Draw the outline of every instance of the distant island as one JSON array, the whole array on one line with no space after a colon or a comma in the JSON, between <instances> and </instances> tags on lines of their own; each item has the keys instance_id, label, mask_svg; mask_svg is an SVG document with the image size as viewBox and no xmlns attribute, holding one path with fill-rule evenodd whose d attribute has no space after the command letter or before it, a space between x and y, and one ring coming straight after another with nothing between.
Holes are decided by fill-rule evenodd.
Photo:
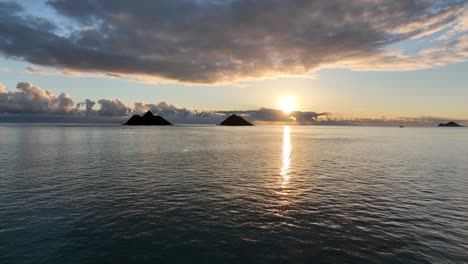
<instances>
[{"instance_id":1,"label":"distant island","mask_svg":"<svg viewBox=\"0 0 468 264\"><path fill-rule=\"evenodd\" d=\"M150 110L143 115L143 117L139 115L134 115L125 123L122 125L139 126L161 126L172 125L172 124L160 116L155 116Z\"/></svg>"},{"instance_id":2,"label":"distant island","mask_svg":"<svg viewBox=\"0 0 468 264\"><path fill-rule=\"evenodd\" d=\"M225 119L220 125L225 126L252 126L254 125L243 118L235 114L232 114L232 115Z\"/></svg>"},{"instance_id":3,"label":"distant island","mask_svg":"<svg viewBox=\"0 0 468 264\"><path fill-rule=\"evenodd\" d=\"M443 123L439 124L439 127L464 127L454 122L449 122L447 123Z\"/></svg>"}]
</instances>

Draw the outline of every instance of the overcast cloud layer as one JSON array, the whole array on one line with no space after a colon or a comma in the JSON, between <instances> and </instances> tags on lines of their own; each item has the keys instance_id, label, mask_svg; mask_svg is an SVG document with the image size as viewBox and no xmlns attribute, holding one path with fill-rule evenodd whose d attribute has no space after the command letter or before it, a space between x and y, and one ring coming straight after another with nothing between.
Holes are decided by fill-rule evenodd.
<instances>
[{"instance_id":1,"label":"overcast cloud layer","mask_svg":"<svg viewBox=\"0 0 468 264\"><path fill-rule=\"evenodd\" d=\"M58 26L47 19L27 15L22 6L15 2L1 1L0 6L0 52L7 57L26 61L38 65L55 67L61 72L70 74L83 72L133 78L140 80L166 80L190 83L218 83L289 75L307 75L321 67L347 67L356 70L409 70L429 68L467 60L468 52L467 21L468 13L467 0L318 0L314 1L302 0L158 0L101 0L87 1L65 0L49 0L48 5L57 12L63 24ZM411 54L403 50L389 50L388 45L408 40L414 40L440 31L444 33L431 43L430 47Z\"/></svg>"}]
</instances>

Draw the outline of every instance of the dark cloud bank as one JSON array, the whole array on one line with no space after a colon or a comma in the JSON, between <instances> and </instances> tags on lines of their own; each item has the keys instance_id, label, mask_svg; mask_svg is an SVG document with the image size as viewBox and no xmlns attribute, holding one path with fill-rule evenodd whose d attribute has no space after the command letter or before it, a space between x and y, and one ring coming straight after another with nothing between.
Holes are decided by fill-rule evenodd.
<instances>
[{"instance_id":1,"label":"dark cloud bank","mask_svg":"<svg viewBox=\"0 0 468 264\"><path fill-rule=\"evenodd\" d=\"M26 16L21 5L15 2L1 1L0 6L0 53L9 58L23 60L37 65L54 67L65 73L82 72L102 74L115 77L126 77L144 81L149 78L190 83L216 83L290 75L306 75L321 67L343 66L358 70L408 70L428 68L466 60L468 48L466 36L455 33L465 30L463 20L467 15L467 0L407 0L403 1L375 0L318 0L314 1L300 0L158 0L101 0L87 1L65 0L48 0L48 5L58 13L63 25L54 24L46 18ZM384 49L390 44L421 37L439 31L446 28L453 37L417 54L408 55L404 52Z\"/></svg>"},{"instance_id":2,"label":"dark cloud bank","mask_svg":"<svg viewBox=\"0 0 468 264\"><path fill-rule=\"evenodd\" d=\"M140 114L150 111L157 115L161 115L173 123L180 124L218 124L229 115L235 113L240 115L257 124L304 124L327 125L366 125L389 126L407 125L424 126L434 126L448 119L431 117L407 118L403 117L390 119L352 118L346 118L338 117L330 113L324 113L309 111L296 111L286 115L280 110L265 108L261 108L257 110L229 111L206 111L192 110L162 102L155 104L139 102L129 105L118 99L101 99L96 102L88 99L75 103L70 96L64 93L58 95L27 82L19 82L15 91L7 91L4 85L0 84L0 122L29 122L46 123L50 122L71 123L122 123L133 114ZM465 124L467 120L454 120Z\"/></svg>"}]
</instances>

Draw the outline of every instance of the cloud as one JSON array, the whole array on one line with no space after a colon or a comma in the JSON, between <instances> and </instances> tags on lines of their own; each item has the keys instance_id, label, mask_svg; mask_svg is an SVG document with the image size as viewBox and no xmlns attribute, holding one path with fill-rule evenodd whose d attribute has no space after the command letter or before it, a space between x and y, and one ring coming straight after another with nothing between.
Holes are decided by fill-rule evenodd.
<instances>
[{"instance_id":1,"label":"cloud","mask_svg":"<svg viewBox=\"0 0 468 264\"><path fill-rule=\"evenodd\" d=\"M63 75L77 77L99 77L122 78L126 78L128 81L145 83L152 84L159 83L160 79L149 76L134 75L130 76L115 73L83 72L79 72L74 70L63 68L58 70L56 69L46 69L32 66L28 66L23 69L28 73L43 75ZM10 71L7 67L3 69L0 69L0 71L4 70L6 72Z\"/></svg>"},{"instance_id":2,"label":"cloud","mask_svg":"<svg viewBox=\"0 0 468 264\"><path fill-rule=\"evenodd\" d=\"M97 0L93 1L49 0L49 6L58 13L65 26L53 24L46 18L40 18L24 15L19 4L8 2L0 2L0 52L8 57L23 60L38 65L55 67L63 71L97 73L107 76L133 79L137 81L173 81L189 83L217 83L283 76L308 76L321 67L343 66L359 70L411 70L428 68L466 60L466 53L461 49L451 49L441 53L423 53L411 55L404 51L392 51L387 49L388 45L408 40L419 39L432 33L453 30L450 34L456 39L466 28L466 13L468 8L465 0L417 0L399 1L377 0L319 0L315 1L293 0L289 1L277 0L264 1L242 0L219 1L211 0L167 0L155 1ZM437 42L436 46L445 44Z\"/></svg>"},{"instance_id":3,"label":"cloud","mask_svg":"<svg viewBox=\"0 0 468 264\"><path fill-rule=\"evenodd\" d=\"M208 111L192 110L182 107L178 107L174 105L165 102L161 102L156 104L148 104L140 102L136 102L134 105L135 113L142 114L150 110L153 114L160 115L172 121L180 123L220 123L227 115L223 113L219 113L215 111Z\"/></svg>"},{"instance_id":4,"label":"cloud","mask_svg":"<svg viewBox=\"0 0 468 264\"><path fill-rule=\"evenodd\" d=\"M28 72L32 73L36 73L41 74L48 75L50 74L51 75L55 73L45 72L44 71L34 67L29 66L24 69Z\"/></svg>"},{"instance_id":5,"label":"cloud","mask_svg":"<svg viewBox=\"0 0 468 264\"><path fill-rule=\"evenodd\" d=\"M4 14L11 15L18 12L23 11L23 7L19 4L14 2L4 2L0 3L0 14Z\"/></svg>"},{"instance_id":6,"label":"cloud","mask_svg":"<svg viewBox=\"0 0 468 264\"><path fill-rule=\"evenodd\" d=\"M291 113L287 114L280 110L265 108L260 108L259 110L237 111L218 111L218 113L225 114L227 115L232 113L239 114L248 118L253 121L276 122L291 122L295 123L302 124L312 123L316 121L318 117L323 116L329 113L320 113L309 111L295 111Z\"/></svg>"},{"instance_id":7,"label":"cloud","mask_svg":"<svg viewBox=\"0 0 468 264\"><path fill-rule=\"evenodd\" d=\"M76 76L81 75L77 72L75 72L65 69L63 69L59 71L55 70L49 71L51 70L46 70L35 67L29 66L28 66L24 68L26 69L25 70L30 73L45 75L63 75Z\"/></svg>"},{"instance_id":8,"label":"cloud","mask_svg":"<svg viewBox=\"0 0 468 264\"><path fill-rule=\"evenodd\" d=\"M15 114L43 114L69 116L74 117L78 116L93 117L93 120L98 120L94 117L119 117L123 119L127 118L133 114L142 114L151 110L153 114L160 115L175 123L198 123L215 124L219 123L229 115L234 113L239 114L254 122L260 121L269 122L281 122L310 123L326 113L320 113L304 111L297 111L290 114L286 114L279 110L263 108L257 110L239 111L210 111L192 110L184 107L180 107L164 102L160 102L155 104L151 103L135 102L132 106L128 105L119 99L101 99L96 102L89 99L83 101L75 104L73 100L67 94L63 93L57 96L50 91L45 90L28 82L20 82L17 86L17 91L7 91L5 87L0 84L0 113Z\"/></svg>"},{"instance_id":9,"label":"cloud","mask_svg":"<svg viewBox=\"0 0 468 264\"><path fill-rule=\"evenodd\" d=\"M118 99L112 100L102 99L97 102L100 106L96 111L93 107L97 104L94 101L87 99L83 102L75 104L71 97L67 94L63 93L56 95L50 91L43 89L28 82L19 82L16 87L18 91L7 91L4 85L0 84L0 113L39 114L62 115L100 116L127 116L133 112L132 108L126 105Z\"/></svg>"},{"instance_id":10,"label":"cloud","mask_svg":"<svg viewBox=\"0 0 468 264\"><path fill-rule=\"evenodd\" d=\"M425 116L419 117L372 118L350 118L326 112L302 111L297 111L287 114L280 110L267 108L262 108L254 110L211 111L195 110L177 106L166 102L153 103L135 102L132 106L119 99L102 99L95 101L88 99L75 104L71 97L65 93L55 95L50 91L46 90L27 82L21 82L17 84L17 91L7 91L6 87L0 83L0 122L33 122L110 123L122 123L133 114L142 114L149 111L162 116L175 124L218 124L229 115L237 114L256 124L327 125L360 125L383 126L434 126L442 122L453 121L468 125L468 120L451 120L446 118Z\"/></svg>"},{"instance_id":11,"label":"cloud","mask_svg":"<svg viewBox=\"0 0 468 264\"><path fill-rule=\"evenodd\" d=\"M468 35L463 35L454 39L445 41L439 45L421 51L415 55L409 55L403 51L399 50L389 51L383 51L376 54L372 57L362 58L353 58L341 61L340 64L336 64L328 67L342 67L351 68L357 71L401 71L402 69L409 70L418 70L444 66L451 63L457 63L464 62L468 56Z\"/></svg>"},{"instance_id":12,"label":"cloud","mask_svg":"<svg viewBox=\"0 0 468 264\"><path fill-rule=\"evenodd\" d=\"M102 99L97 102L101 105L101 106L97 113L102 116L126 116L132 113L133 109L118 99L112 100Z\"/></svg>"},{"instance_id":13,"label":"cloud","mask_svg":"<svg viewBox=\"0 0 468 264\"><path fill-rule=\"evenodd\" d=\"M11 92L7 92L4 86L0 89L0 112L13 113L35 113L58 114L68 114L73 112L76 110L72 99L67 94L63 93L57 96L52 93L53 92L43 90L38 87L26 82L19 82L16 88L20 91Z\"/></svg>"},{"instance_id":14,"label":"cloud","mask_svg":"<svg viewBox=\"0 0 468 264\"><path fill-rule=\"evenodd\" d=\"M163 116L171 120L176 120L181 123L219 123L229 115L236 114L243 116L253 122L286 122L300 124L306 124L315 122L319 116L325 115L328 113L318 113L310 111L297 111L287 114L280 110L266 108L262 108L255 110L249 110L239 111L235 110L229 111L205 111L191 110L186 108L180 107L163 102L156 104L145 104L140 102L136 102L134 107L135 111L133 112L141 114L147 111L151 111L154 114Z\"/></svg>"},{"instance_id":15,"label":"cloud","mask_svg":"<svg viewBox=\"0 0 468 264\"><path fill-rule=\"evenodd\" d=\"M438 39L439 40L446 40L450 38L459 34L466 34L468 31L468 9L464 9L460 19L455 23L454 23L446 34L441 35Z\"/></svg>"},{"instance_id":16,"label":"cloud","mask_svg":"<svg viewBox=\"0 0 468 264\"><path fill-rule=\"evenodd\" d=\"M93 101L89 99L87 99L83 102L81 102L77 104L77 108L80 109L83 107L84 107L84 112L86 116L96 115L96 110L93 109L96 103Z\"/></svg>"},{"instance_id":17,"label":"cloud","mask_svg":"<svg viewBox=\"0 0 468 264\"><path fill-rule=\"evenodd\" d=\"M416 117L397 117L389 118L385 117L379 118L356 118L344 117L339 115L331 114L327 114L329 115L319 117L315 123L315 124L320 125L331 125L354 126L381 126L392 127L405 126L428 127L434 127L441 123L445 123L449 121L453 121L463 125L468 125L468 120L464 119L449 119L445 117L424 116Z\"/></svg>"}]
</instances>

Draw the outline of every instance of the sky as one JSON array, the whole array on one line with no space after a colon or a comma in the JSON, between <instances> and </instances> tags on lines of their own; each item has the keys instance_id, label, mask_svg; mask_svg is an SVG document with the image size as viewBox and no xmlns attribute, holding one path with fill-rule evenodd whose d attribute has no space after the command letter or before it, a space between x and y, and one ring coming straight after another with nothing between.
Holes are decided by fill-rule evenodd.
<instances>
[{"instance_id":1,"label":"sky","mask_svg":"<svg viewBox=\"0 0 468 264\"><path fill-rule=\"evenodd\" d=\"M32 0L10 1L0 0L0 116L28 116L41 115L79 117L126 118L130 115L150 110L181 122L196 123L217 122L229 113L240 113L254 121L262 122L337 123L356 124L369 123L398 123L431 124L446 120L468 121L468 0L414 0L396 1L374 0L318 0L314 1L250 0L137 0L133 1L117 0L76 1L72 0ZM280 111L285 99L293 102L293 112Z\"/></svg>"}]
</instances>

